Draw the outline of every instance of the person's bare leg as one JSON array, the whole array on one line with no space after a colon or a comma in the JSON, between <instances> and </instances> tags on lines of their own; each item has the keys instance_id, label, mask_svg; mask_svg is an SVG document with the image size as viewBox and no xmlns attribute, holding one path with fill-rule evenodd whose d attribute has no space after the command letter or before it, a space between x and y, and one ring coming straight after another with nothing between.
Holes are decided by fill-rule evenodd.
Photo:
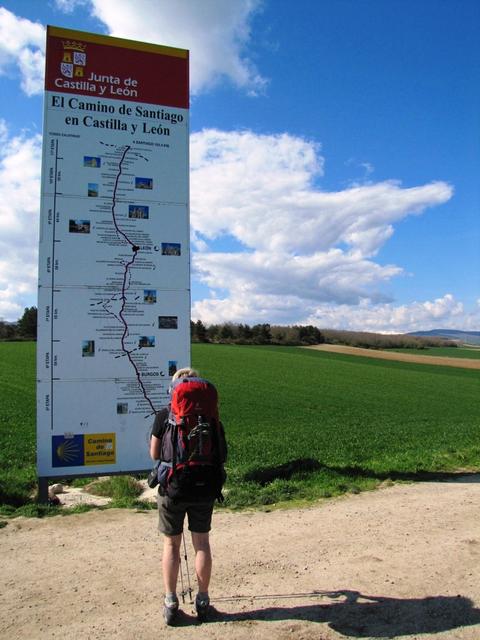
<instances>
[{"instance_id":1,"label":"person's bare leg","mask_svg":"<svg viewBox=\"0 0 480 640\"><path fill-rule=\"evenodd\" d=\"M164 541L162 561L163 577L165 589L165 594L167 595L176 593L176 589L179 570L180 558L180 547L182 534L174 536L164 536Z\"/></svg>"},{"instance_id":2,"label":"person's bare leg","mask_svg":"<svg viewBox=\"0 0 480 640\"><path fill-rule=\"evenodd\" d=\"M195 552L195 568L198 585L198 590L200 594L208 596L208 592L212 568L212 559L209 538L209 533L200 533L192 532L192 541Z\"/></svg>"}]
</instances>

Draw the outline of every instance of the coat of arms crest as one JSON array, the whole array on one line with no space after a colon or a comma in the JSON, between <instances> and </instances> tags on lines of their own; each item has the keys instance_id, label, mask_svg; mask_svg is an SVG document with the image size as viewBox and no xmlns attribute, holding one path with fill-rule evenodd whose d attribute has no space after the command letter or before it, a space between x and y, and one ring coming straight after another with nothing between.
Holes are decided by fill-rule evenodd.
<instances>
[{"instance_id":1,"label":"coat of arms crest","mask_svg":"<svg viewBox=\"0 0 480 640\"><path fill-rule=\"evenodd\" d=\"M66 40L68 41L63 41L63 57L60 66L60 70L63 76L70 78L83 78L86 65L86 45L82 42Z\"/></svg>"}]
</instances>

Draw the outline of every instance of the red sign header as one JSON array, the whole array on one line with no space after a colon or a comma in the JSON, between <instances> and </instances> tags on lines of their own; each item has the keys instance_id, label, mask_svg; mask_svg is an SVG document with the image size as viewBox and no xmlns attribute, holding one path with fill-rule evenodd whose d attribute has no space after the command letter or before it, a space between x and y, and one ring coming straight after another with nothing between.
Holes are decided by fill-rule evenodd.
<instances>
[{"instance_id":1,"label":"red sign header","mask_svg":"<svg viewBox=\"0 0 480 640\"><path fill-rule=\"evenodd\" d=\"M189 52L185 50L53 27L47 27L47 44L45 90L77 94L98 98L118 99L188 109L189 105Z\"/></svg>"}]
</instances>

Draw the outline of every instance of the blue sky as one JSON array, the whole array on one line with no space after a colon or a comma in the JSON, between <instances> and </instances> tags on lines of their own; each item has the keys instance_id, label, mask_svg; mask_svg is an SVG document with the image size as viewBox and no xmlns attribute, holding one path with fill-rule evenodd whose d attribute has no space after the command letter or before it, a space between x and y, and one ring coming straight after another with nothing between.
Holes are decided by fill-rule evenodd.
<instances>
[{"instance_id":1,"label":"blue sky","mask_svg":"<svg viewBox=\"0 0 480 640\"><path fill-rule=\"evenodd\" d=\"M480 330L480 224L479 220L480 118L480 4L475 0L301 0L69 0L17 0L0 3L0 141L0 318L13 320L36 301L36 277L45 24L54 25L187 48L191 51L191 165L192 315L207 322L229 322L311 323L323 327L392 332L443 327Z\"/></svg>"}]
</instances>

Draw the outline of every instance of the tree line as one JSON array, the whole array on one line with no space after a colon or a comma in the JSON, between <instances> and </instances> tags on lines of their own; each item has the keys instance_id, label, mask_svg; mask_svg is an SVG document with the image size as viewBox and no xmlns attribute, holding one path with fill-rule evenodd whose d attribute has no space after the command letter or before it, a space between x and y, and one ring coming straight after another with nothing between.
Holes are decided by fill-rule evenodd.
<instances>
[{"instance_id":1,"label":"tree line","mask_svg":"<svg viewBox=\"0 0 480 640\"><path fill-rule=\"evenodd\" d=\"M37 334L37 308L33 306L32 307L26 308L21 318L16 323L11 323L0 320L0 339L7 340L36 340Z\"/></svg>"},{"instance_id":2,"label":"tree line","mask_svg":"<svg viewBox=\"0 0 480 640\"><path fill-rule=\"evenodd\" d=\"M325 343L330 344L340 344L357 347L376 349L385 349L404 348L423 349L431 347L457 347L457 342L438 337L422 337L405 334L385 334L327 329L320 329L311 325L299 325L287 326L264 324L256 324L251 327L247 324L227 323L206 325L201 321L191 321L191 330L192 342L209 343L276 345L285 346L306 346Z\"/></svg>"},{"instance_id":3,"label":"tree line","mask_svg":"<svg viewBox=\"0 0 480 640\"><path fill-rule=\"evenodd\" d=\"M239 344L274 345L288 346L321 344L325 341L322 332L316 327L311 325L303 326L287 326L271 325L267 323L251 325L246 324L228 323L205 325L200 319L195 322L191 320L191 332L192 342Z\"/></svg>"},{"instance_id":4,"label":"tree line","mask_svg":"<svg viewBox=\"0 0 480 640\"><path fill-rule=\"evenodd\" d=\"M332 344L339 344L363 348L378 349L395 349L402 348L423 349L431 347L458 347L457 343L449 339L433 336L415 336L407 334L382 334L367 332L350 331L346 330L321 329L327 343Z\"/></svg>"}]
</instances>

